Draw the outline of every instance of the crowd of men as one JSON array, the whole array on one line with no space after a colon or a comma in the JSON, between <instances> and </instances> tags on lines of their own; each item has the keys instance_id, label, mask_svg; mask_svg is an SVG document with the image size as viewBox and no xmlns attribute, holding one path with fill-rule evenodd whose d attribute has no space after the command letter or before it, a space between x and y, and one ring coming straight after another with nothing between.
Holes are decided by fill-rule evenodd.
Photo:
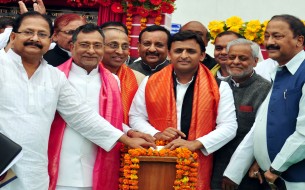
<instances>
[{"instance_id":1,"label":"crowd of men","mask_svg":"<svg viewBox=\"0 0 305 190\"><path fill-rule=\"evenodd\" d=\"M257 44L232 31L221 32L215 39L214 58L204 52L209 40L208 29L198 21L191 21L184 25L179 32L171 36L169 31L164 27L155 25L148 26L140 32L138 46L139 58L130 57L127 26L119 22L108 22L99 26L89 23L82 17L76 14L64 14L56 18L53 25L49 17L45 15L45 9L42 0L37 0L33 12L28 12L23 3L19 3L22 14L15 19L0 18L0 112L0 132L22 146L24 156L11 168L19 178L4 186L4 190L113 190L118 189L120 162L120 148L122 143L132 148L142 148L155 147L155 141L160 139L169 142L165 147L171 149L185 147L198 153L198 190L259 190L276 189L305 190L305 94L305 56L304 47L305 27L301 20L291 15L276 15L270 19L264 35L266 48L270 58L258 64L260 50Z\"/></svg>"}]
</instances>

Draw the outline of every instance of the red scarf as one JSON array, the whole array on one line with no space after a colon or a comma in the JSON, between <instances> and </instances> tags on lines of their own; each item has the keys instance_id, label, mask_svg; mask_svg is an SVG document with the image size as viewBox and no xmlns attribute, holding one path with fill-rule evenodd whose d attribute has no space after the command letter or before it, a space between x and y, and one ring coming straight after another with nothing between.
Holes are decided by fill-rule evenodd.
<instances>
[{"instance_id":1,"label":"red scarf","mask_svg":"<svg viewBox=\"0 0 305 190\"><path fill-rule=\"evenodd\" d=\"M121 92L123 108L124 119L123 122L128 125L129 125L129 119L128 115L132 101L136 92L138 88L138 84L135 75L131 69L124 64L123 64L118 71L118 73L117 74L120 80L121 84Z\"/></svg>"},{"instance_id":2,"label":"red scarf","mask_svg":"<svg viewBox=\"0 0 305 190\"><path fill-rule=\"evenodd\" d=\"M148 80L145 91L146 108L147 108L149 122L158 130L163 131L169 127L177 128L177 121L176 102L174 93L172 73L173 73L173 65L169 65L160 71L151 76ZM198 73L195 81L193 102L192 107L192 114L190 127L188 140L192 141L209 133L215 129L216 124L217 110L219 99L219 89L214 77L206 67L199 63ZM200 150L196 150L199 156L199 168L197 186L197 190L209 190L212 170L212 156L204 156Z\"/></svg>"},{"instance_id":3,"label":"red scarf","mask_svg":"<svg viewBox=\"0 0 305 190\"><path fill-rule=\"evenodd\" d=\"M115 128L122 130L122 122L123 118L121 98L120 92L118 87L117 82L109 71L103 67L101 63L99 65L99 71L102 83L102 86L100 90L99 103L99 114L112 124ZM113 147L111 151L107 152L100 148L98 148L97 155L93 171L93 190L107 190L118 189L118 185L120 162L120 143L117 143L115 147ZM65 129L66 125L65 121L62 118L57 112L54 120L52 124L50 133L48 154L49 158L49 167L50 185L49 190L55 190L57 182L58 176L61 147ZM63 71L68 78L71 69L72 63L72 58L62 64L58 68Z\"/></svg>"}]
</instances>

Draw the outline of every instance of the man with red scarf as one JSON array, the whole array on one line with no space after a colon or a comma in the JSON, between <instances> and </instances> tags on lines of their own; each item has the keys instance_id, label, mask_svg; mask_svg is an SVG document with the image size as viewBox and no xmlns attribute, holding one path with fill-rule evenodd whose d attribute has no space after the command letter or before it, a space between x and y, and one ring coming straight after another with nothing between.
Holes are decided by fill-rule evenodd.
<instances>
[{"instance_id":1,"label":"man with red scarf","mask_svg":"<svg viewBox=\"0 0 305 190\"><path fill-rule=\"evenodd\" d=\"M124 32L122 27L110 28L114 26L110 26L102 29L105 36L105 41L104 54L102 62L103 66L116 76L119 78L119 82L121 89L121 94L123 110L123 123L129 126L129 119L128 115L133 98L137 90L139 85L145 76L141 73L135 70L130 69L124 62L128 59L129 51L129 44L128 35ZM132 130L127 131L128 136L144 138L153 143L154 139L151 135Z\"/></svg>"},{"instance_id":2,"label":"man with red scarf","mask_svg":"<svg viewBox=\"0 0 305 190\"><path fill-rule=\"evenodd\" d=\"M71 128L65 126L67 125L57 113L51 129L49 144L49 161L50 189L63 190L88 190L86 189L103 190L118 189L118 185L120 161L120 144L116 145L108 152L89 141ZM93 24L86 24L77 29L72 38L73 43L71 47L72 58L61 65L58 68L64 72L71 84L93 109L100 113L107 121L118 129L122 130L123 117L120 93L117 81L111 73L103 67L100 61L104 52L104 37L100 28ZM137 139L141 142L145 141L142 139ZM105 140L105 144L110 143Z\"/></svg>"},{"instance_id":3,"label":"man with red scarf","mask_svg":"<svg viewBox=\"0 0 305 190\"><path fill-rule=\"evenodd\" d=\"M143 80L134 98L129 114L130 118L129 122L131 127L136 130L150 134L156 138L171 141L165 148L174 149L180 147L187 147L192 151L196 151L199 156L199 167L197 187L198 190L209 190L212 167L212 158L211 153L217 150L235 137L237 127L233 96L230 88L228 84L224 82L220 82L219 87L212 74L204 65L199 63L204 59L205 51L205 47L201 37L194 33L189 31L184 31L176 34L172 37L172 41L169 47L171 64L164 68L160 71Z\"/></svg>"}]
</instances>

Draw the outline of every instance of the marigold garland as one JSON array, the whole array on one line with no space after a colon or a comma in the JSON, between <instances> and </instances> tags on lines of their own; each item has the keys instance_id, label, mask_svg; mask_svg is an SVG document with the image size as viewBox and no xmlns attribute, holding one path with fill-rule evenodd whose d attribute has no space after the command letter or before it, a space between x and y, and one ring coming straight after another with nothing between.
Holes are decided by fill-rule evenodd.
<instances>
[{"instance_id":1,"label":"marigold garland","mask_svg":"<svg viewBox=\"0 0 305 190\"><path fill-rule=\"evenodd\" d=\"M129 149L125 146L122 146L121 163L121 167L120 169L121 175L119 179L119 189L121 190L134 189L138 189L138 178L137 174L140 167L139 160L138 156L149 156L172 157L177 157L176 172L176 178L173 188L176 190L189 190L196 189L197 182L198 168L198 164L197 160L198 156L197 153L192 152L186 148L178 148L174 150L164 149L158 151L151 148L147 149ZM157 141L155 145L164 145L168 142L161 141Z\"/></svg>"},{"instance_id":2,"label":"marigold garland","mask_svg":"<svg viewBox=\"0 0 305 190\"><path fill-rule=\"evenodd\" d=\"M146 27L147 18L143 17L143 19L142 17L140 21L141 25L141 30L145 29Z\"/></svg>"},{"instance_id":3,"label":"marigold garland","mask_svg":"<svg viewBox=\"0 0 305 190\"><path fill-rule=\"evenodd\" d=\"M155 19L155 22L153 22L157 25L161 25L162 17L162 15L158 15Z\"/></svg>"}]
</instances>

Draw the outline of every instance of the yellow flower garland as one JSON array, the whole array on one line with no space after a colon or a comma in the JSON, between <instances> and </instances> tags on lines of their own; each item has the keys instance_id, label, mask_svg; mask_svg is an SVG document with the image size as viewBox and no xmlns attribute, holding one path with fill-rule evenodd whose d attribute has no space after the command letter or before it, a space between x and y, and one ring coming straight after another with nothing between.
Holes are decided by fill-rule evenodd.
<instances>
[{"instance_id":1,"label":"yellow flower garland","mask_svg":"<svg viewBox=\"0 0 305 190\"><path fill-rule=\"evenodd\" d=\"M176 172L176 178L173 188L176 190L184 189L185 190L194 190L196 189L198 170L198 164L197 160L198 156L197 153L192 152L186 148L178 148L174 150L164 149L158 151L151 148L147 149L129 149L123 145L122 149L121 160L121 170L120 168L121 175L119 179L119 189L122 190L134 189L138 189L138 178L137 174L140 167L139 162L139 156L149 156L172 157L177 157ZM156 144L159 145L165 145L166 143L162 141L157 141Z\"/></svg>"},{"instance_id":2,"label":"yellow flower garland","mask_svg":"<svg viewBox=\"0 0 305 190\"><path fill-rule=\"evenodd\" d=\"M218 34L224 31L233 31L238 33L245 37L247 39L255 42L259 44L262 44L264 40L264 32L268 21L266 21L262 23L261 24L259 20L252 20L248 22L244 22L241 18L236 16L232 16L225 21L220 21L216 20L212 21L208 24L208 27L210 31L210 36L212 40L214 40Z\"/></svg>"}]
</instances>

